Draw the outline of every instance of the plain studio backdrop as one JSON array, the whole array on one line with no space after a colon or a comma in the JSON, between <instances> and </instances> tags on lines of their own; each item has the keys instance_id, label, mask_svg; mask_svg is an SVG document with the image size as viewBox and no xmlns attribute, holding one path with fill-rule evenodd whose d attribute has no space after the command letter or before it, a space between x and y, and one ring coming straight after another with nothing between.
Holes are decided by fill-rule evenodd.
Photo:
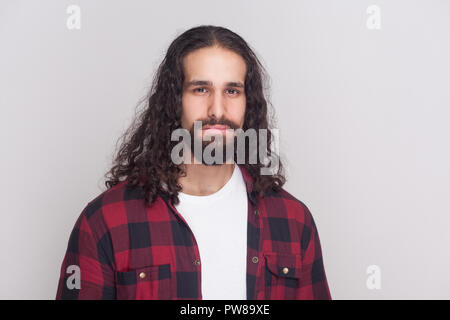
<instances>
[{"instance_id":1,"label":"plain studio backdrop","mask_svg":"<svg viewBox=\"0 0 450 320\"><path fill-rule=\"evenodd\" d=\"M241 35L257 53L271 77L271 100L277 115L281 153L286 161L288 177L286 189L310 208L318 228L332 299L450 299L450 202L450 125L450 1L427 0L343 1L142 1L80 0L27 1L7 0L0 3L0 45L1 163L2 173L0 210L1 214L0 299L54 299L61 265L71 230L85 205L104 190L103 174L109 169L116 141L131 122L137 103L147 92L154 72L171 41L186 29L203 24L224 26ZM71 5L76 5L80 14L80 29L70 29ZM380 288L370 285L376 275Z\"/></svg>"}]
</instances>

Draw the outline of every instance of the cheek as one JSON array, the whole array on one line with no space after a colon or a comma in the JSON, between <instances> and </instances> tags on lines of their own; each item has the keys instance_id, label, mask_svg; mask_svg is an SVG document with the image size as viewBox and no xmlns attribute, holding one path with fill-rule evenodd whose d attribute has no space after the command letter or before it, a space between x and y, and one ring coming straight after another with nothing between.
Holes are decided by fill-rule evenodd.
<instances>
[{"instance_id":1,"label":"cheek","mask_svg":"<svg viewBox=\"0 0 450 320\"><path fill-rule=\"evenodd\" d=\"M231 117L233 118L234 122L239 123L241 126L242 127L244 122L246 109L246 102L245 98L242 100L237 102L232 109L233 110L232 113Z\"/></svg>"},{"instance_id":2,"label":"cheek","mask_svg":"<svg viewBox=\"0 0 450 320\"><path fill-rule=\"evenodd\" d=\"M182 100L182 110L181 123L182 127L188 130L191 128L193 122L196 118L196 111L191 100L191 99L184 97Z\"/></svg>"},{"instance_id":3,"label":"cheek","mask_svg":"<svg viewBox=\"0 0 450 320\"><path fill-rule=\"evenodd\" d=\"M181 122L181 126L184 128L189 130L189 115L187 115L185 110L183 107L182 109Z\"/></svg>"},{"instance_id":4,"label":"cheek","mask_svg":"<svg viewBox=\"0 0 450 320\"><path fill-rule=\"evenodd\" d=\"M189 130L192 126L194 121L201 119L204 119L208 117L208 101L203 97L195 96L187 94L186 96L182 97L182 114L181 118L183 127Z\"/></svg>"}]
</instances>

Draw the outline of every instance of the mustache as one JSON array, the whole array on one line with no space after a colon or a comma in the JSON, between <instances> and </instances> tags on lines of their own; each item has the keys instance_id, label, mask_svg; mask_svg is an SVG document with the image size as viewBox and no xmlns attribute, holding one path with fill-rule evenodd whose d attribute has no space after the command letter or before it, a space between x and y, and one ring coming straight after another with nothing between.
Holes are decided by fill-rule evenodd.
<instances>
[{"instance_id":1,"label":"mustache","mask_svg":"<svg viewBox=\"0 0 450 320\"><path fill-rule=\"evenodd\" d=\"M201 121L202 125L202 127L208 125L222 125L227 126L232 129L239 129L240 127L239 125L232 121L223 117L219 119L214 118L210 118L195 120L197 121ZM191 130L195 129L194 128L194 124L192 124Z\"/></svg>"}]
</instances>

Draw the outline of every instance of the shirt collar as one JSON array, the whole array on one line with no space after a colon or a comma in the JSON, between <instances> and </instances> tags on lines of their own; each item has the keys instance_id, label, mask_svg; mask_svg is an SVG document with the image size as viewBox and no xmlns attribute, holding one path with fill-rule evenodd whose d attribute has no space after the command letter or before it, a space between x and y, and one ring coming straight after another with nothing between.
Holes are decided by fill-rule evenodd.
<instances>
[{"instance_id":1,"label":"shirt collar","mask_svg":"<svg viewBox=\"0 0 450 320\"><path fill-rule=\"evenodd\" d=\"M246 187L248 193L252 193L253 191L253 179L251 176L242 165L238 165L242 173ZM167 191L167 185L163 182L161 182L161 189L165 191Z\"/></svg>"},{"instance_id":2,"label":"shirt collar","mask_svg":"<svg viewBox=\"0 0 450 320\"><path fill-rule=\"evenodd\" d=\"M254 184L253 179L249 173L247 171L242 165L238 165L241 171L246 187L247 194L249 199L252 203L253 205L257 205L257 202L256 195L253 189ZM161 182L161 187L162 191L167 191L167 185L163 182Z\"/></svg>"}]
</instances>

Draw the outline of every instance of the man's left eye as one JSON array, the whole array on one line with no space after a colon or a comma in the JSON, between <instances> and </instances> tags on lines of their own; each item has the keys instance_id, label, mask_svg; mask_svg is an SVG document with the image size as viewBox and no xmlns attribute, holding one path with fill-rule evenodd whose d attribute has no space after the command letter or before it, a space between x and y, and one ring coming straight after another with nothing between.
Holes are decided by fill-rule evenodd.
<instances>
[{"instance_id":1,"label":"man's left eye","mask_svg":"<svg viewBox=\"0 0 450 320\"><path fill-rule=\"evenodd\" d=\"M237 94L240 92L234 89L227 89L227 91L232 91L231 94Z\"/></svg>"}]
</instances>

